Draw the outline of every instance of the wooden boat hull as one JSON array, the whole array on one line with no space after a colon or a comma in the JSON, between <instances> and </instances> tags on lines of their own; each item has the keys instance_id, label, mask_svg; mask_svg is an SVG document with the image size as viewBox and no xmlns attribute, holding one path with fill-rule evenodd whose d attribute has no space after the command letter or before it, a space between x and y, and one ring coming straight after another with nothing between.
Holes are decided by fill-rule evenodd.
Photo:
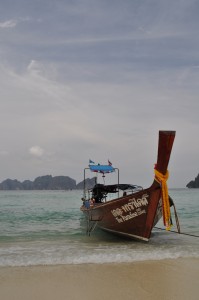
<instances>
[{"instance_id":1,"label":"wooden boat hull","mask_svg":"<svg viewBox=\"0 0 199 300\"><path fill-rule=\"evenodd\" d=\"M157 209L160 201L161 195L161 190L159 185L154 184L151 188L143 190L143 191L113 200L109 202L98 204L87 210L84 205L80 208L85 214L90 223L90 229L96 224L101 229L115 234L124 236L130 238L148 241L150 237L152 228L158 221L162 217L161 209L161 205L159 211Z\"/></svg>"},{"instance_id":2,"label":"wooden boat hull","mask_svg":"<svg viewBox=\"0 0 199 300\"><path fill-rule=\"evenodd\" d=\"M161 199L162 193L161 185L158 181L154 179L153 184L149 188L109 201L102 203L97 203L91 207L87 208L84 204L81 208L82 212L86 215L88 223L87 231L90 233L96 225L103 230L130 238L146 241L150 239L152 229L162 216L162 203ZM175 135L175 132L171 131L159 131L159 140L158 155L156 169L163 174L166 174L172 147Z\"/></svg>"}]
</instances>

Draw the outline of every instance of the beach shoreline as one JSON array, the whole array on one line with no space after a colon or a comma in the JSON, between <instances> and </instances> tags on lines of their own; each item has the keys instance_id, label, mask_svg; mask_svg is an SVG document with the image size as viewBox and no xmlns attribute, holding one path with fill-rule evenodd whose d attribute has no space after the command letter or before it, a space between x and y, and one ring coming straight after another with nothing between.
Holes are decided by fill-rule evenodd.
<instances>
[{"instance_id":1,"label":"beach shoreline","mask_svg":"<svg viewBox=\"0 0 199 300\"><path fill-rule=\"evenodd\" d=\"M72 300L80 299L82 300L99 299L108 300L112 299L117 300L125 299L148 300L153 299L176 300L174 299L188 300L197 300L199 296L199 286L198 282L199 274L199 258L180 258L176 259L168 259L152 261L144 261L128 263L87 264L55 265L45 265L17 267L0 267L0 298L4 300L12 300L16 299L25 300L41 300L67 299Z\"/></svg>"}]
</instances>

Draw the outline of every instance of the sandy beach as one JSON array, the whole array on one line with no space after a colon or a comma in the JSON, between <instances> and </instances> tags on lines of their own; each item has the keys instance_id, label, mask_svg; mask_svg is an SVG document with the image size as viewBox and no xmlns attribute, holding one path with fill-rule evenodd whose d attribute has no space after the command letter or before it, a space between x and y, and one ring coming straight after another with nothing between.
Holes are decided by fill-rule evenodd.
<instances>
[{"instance_id":1,"label":"sandy beach","mask_svg":"<svg viewBox=\"0 0 199 300\"><path fill-rule=\"evenodd\" d=\"M170 300L178 299L183 300L199 300L199 259L189 258L185 259L181 259L137 262L128 264L92 264L70 265L42 266L20 267L0 267L0 299L5 300L31 300L35 299L40 300L68 299L72 300L109 299L119 300L123 299L128 300L132 299L141 300L159 299Z\"/></svg>"}]
</instances>

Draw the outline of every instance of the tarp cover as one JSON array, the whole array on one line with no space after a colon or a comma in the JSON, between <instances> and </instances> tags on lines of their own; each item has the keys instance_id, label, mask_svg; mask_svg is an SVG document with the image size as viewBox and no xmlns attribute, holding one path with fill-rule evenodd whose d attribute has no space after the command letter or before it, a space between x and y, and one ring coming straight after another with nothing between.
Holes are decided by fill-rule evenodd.
<instances>
[{"instance_id":1,"label":"tarp cover","mask_svg":"<svg viewBox=\"0 0 199 300\"><path fill-rule=\"evenodd\" d=\"M112 167L112 165L103 165L97 164L99 165L89 165L90 170L93 172L106 173L110 173L115 171L115 168Z\"/></svg>"},{"instance_id":2,"label":"tarp cover","mask_svg":"<svg viewBox=\"0 0 199 300\"><path fill-rule=\"evenodd\" d=\"M96 184L93 189L94 192L98 192L99 191L103 193L114 193L118 191L119 190L124 190L122 191L129 190L133 190L139 187L140 186L135 185L125 184L118 184L110 185Z\"/></svg>"}]
</instances>

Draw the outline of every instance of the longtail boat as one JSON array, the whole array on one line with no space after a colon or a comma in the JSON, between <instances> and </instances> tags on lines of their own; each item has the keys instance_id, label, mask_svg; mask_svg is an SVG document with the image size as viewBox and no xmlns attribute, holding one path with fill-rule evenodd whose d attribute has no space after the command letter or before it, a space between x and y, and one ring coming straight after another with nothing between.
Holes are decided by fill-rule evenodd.
<instances>
[{"instance_id":1,"label":"longtail boat","mask_svg":"<svg viewBox=\"0 0 199 300\"><path fill-rule=\"evenodd\" d=\"M161 217L163 217L164 224L167 230L170 230L172 223L170 208L174 204L168 193L167 183L168 175L168 171L167 169L175 136L175 131L159 131L159 141L157 159L154 170L155 174L153 182L149 188L143 189L141 186L128 184L119 184L119 168L114 168L110 162L106 165L96 164L90 160L88 167L84 169L84 191L82 199L83 203L80 209L85 214L87 221L87 233L90 234L97 227L108 232L129 238L146 241L149 241L153 227L157 224ZM108 185L96 183L92 188L88 188L86 182L86 170L102 174L104 177L107 173L118 172L118 179L116 184Z\"/></svg>"}]
</instances>

